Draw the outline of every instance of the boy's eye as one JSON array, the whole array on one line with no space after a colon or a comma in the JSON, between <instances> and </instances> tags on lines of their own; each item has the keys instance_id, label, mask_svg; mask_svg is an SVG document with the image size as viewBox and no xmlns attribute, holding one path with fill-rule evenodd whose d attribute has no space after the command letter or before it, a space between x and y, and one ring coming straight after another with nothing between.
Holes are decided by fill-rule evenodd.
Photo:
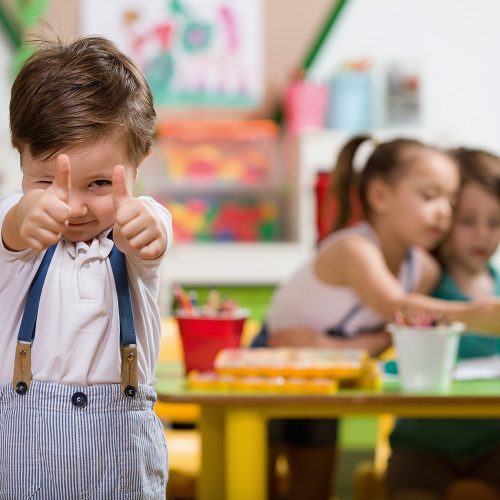
<instances>
[{"instance_id":1,"label":"boy's eye","mask_svg":"<svg viewBox=\"0 0 500 500\"><path fill-rule=\"evenodd\" d=\"M111 181L107 180L106 180L101 179L93 181L90 185L90 187L104 187L109 186L111 185Z\"/></svg>"},{"instance_id":2,"label":"boy's eye","mask_svg":"<svg viewBox=\"0 0 500 500\"><path fill-rule=\"evenodd\" d=\"M436 199L438 196L436 193L432 192L423 192L422 195L424 199L424 200L429 201Z\"/></svg>"}]
</instances>

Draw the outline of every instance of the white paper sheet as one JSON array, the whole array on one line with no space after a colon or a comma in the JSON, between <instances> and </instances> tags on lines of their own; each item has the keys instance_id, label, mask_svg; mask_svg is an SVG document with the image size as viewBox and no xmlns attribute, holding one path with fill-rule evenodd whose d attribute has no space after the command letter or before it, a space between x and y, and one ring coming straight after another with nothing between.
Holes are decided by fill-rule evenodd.
<instances>
[{"instance_id":1,"label":"white paper sheet","mask_svg":"<svg viewBox=\"0 0 500 500\"><path fill-rule=\"evenodd\" d=\"M488 357L472 358L459 361L456 367L454 377L455 380L483 380L500 379L500 355L494 355Z\"/></svg>"}]
</instances>

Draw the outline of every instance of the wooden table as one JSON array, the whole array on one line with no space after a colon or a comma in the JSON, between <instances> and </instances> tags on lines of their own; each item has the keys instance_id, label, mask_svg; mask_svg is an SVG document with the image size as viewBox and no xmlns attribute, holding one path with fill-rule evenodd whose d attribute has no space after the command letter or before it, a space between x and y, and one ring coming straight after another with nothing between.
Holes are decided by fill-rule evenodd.
<instances>
[{"instance_id":1,"label":"wooden table","mask_svg":"<svg viewBox=\"0 0 500 500\"><path fill-rule=\"evenodd\" d=\"M193 403L201 406L200 428L202 444L202 467L198 485L198 500L224 499L229 500L258 500L266 498L267 448L267 421L272 418L326 418L350 415L374 415L386 413L410 417L474 417L483 418L500 417L500 380L486 381L471 381L455 383L450 394L411 394L402 392L396 382L389 383L380 391L345 390L333 395L254 394L241 392L192 390L186 387L186 381L172 365L160 365L157 374L158 400L170 403Z\"/></svg>"}]
</instances>

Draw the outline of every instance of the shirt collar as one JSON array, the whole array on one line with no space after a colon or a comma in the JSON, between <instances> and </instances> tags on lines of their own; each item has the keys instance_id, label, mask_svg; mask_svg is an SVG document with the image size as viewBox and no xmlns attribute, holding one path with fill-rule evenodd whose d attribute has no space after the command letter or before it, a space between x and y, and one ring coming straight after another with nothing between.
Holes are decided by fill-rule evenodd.
<instances>
[{"instance_id":1,"label":"shirt collar","mask_svg":"<svg viewBox=\"0 0 500 500\"><path fill-rule=\"evenodd\" d=\"M92 241L90 245L84 242L70 242L63 238L62 238L64 249L72 258L76 259L78 263L82 264L87 261L93 259L97 259L104 260L109 256L114 244L112 240L108 238L108 236L112 228L108 228L96 236Z\"/></svg>"}]
</instances>

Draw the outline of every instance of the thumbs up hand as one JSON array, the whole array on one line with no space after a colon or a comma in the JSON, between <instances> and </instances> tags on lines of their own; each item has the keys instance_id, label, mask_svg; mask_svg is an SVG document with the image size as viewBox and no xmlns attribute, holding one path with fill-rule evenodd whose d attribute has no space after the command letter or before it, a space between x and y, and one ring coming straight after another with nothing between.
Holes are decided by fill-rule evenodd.
<instances>
[{"instance_id":1,"label":"thumbs up hand","mask_svg":"<svg viewBox=\"0 0 500 500\"><path fill-rule=\"evenodd\" d=\"M58 242L67 225L71 211L68 203L71 185L71 168L69 159L67 155L61 154L56 158L53 183L46 189L33 189L27 192L15 208L15 216L19 237L11 248L15 249L29 248L40 251Z\"/></svg>"},{"instance_id":2,"label":"thumbs up hand","mask_svg":"<svg viewBox=\"0 0 500 500\"><path fill-rule=\"evenodd\" d=\"M115 243L121 251L127 255L134 255L146 260L158 258L165 250L167 242L165 230L162 226L159 218L152 209L143 201L132 196L125 181L125 171L123 166L117 164L114 168L112 181L113 187L113 200L115 212L115 223L113 233L113 238Z\"/></svg>"}]
</instances>

